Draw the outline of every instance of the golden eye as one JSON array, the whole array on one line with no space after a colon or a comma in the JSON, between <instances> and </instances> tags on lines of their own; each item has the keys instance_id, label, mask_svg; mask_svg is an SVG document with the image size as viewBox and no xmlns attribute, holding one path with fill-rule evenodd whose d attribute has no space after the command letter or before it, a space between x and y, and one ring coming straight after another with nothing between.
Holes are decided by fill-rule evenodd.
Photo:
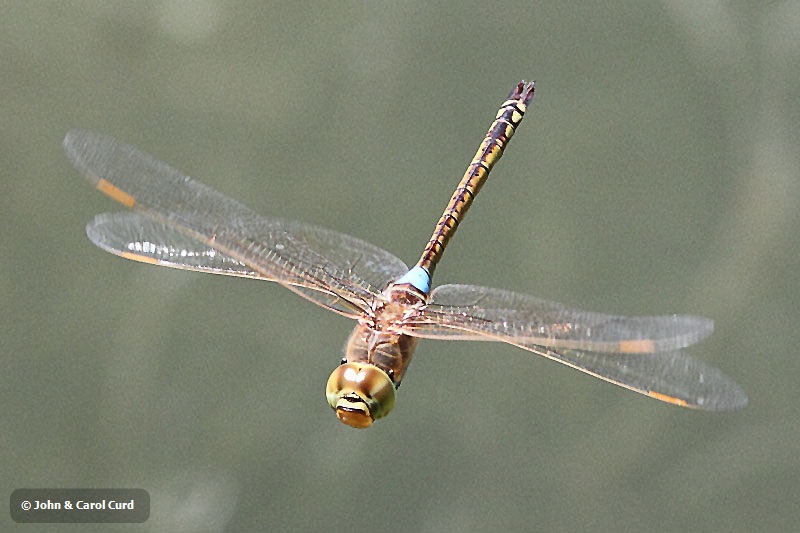
<instances>
[{"instance_id":1,"label":"golden eye","mask_svg":"<svg viewBox=\"0 0 800 533\"><path fill-rule=\"evenodd\" d=\"M369 427L374 421L387 415L393 408L396 396L394 384L386 373L375 365L363 363L345 363L336 368L329 378L326 388L326 396L329 404L336 412L338 418L344 423L352 427L361 428Z\"/></svg>"}]
</instances>

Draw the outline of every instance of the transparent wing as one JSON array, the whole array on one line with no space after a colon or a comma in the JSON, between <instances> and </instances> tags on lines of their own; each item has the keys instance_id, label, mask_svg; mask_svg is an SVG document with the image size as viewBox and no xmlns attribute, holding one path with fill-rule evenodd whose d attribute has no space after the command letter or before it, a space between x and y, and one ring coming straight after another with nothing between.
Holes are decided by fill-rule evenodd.
<instances>
[{"instance_id":1,"label":"transparent wing","mask_svg":"<svg viewBox=\"0 0 800 533\"><path fill-rule=\"evenodd\" d=\"M283 219L262 217L238 202L190 178L146 154L106 136L82 131L70 131L64 141L64 148L71 161L95 187L136 212L100 216L86 228L91 240L100 247L121 256L149 263L214 273L250 277L278 282L320 305L353 316L368 308L369 300L389 283L407 271L406 265L387 251L356 238L324 228Z\"/></svg>"},{"instance_id":2,"label":"transparent wing","mask_svg":"<svg viewBox=\"0 0 800 533\"><path fill-rule=\"evenodd\" d=\"M708 410L731 410L746 406L747 397L740 387L718 370L708 366L680 350L710 335L714 323L707 318L675 315L662 316L626 317L571 309L564 305L517 293L484 287L465 285L444 285L433 290L430 304L405 328L408 334L428 338L495 341L508 343L560 362L594 376L669 403Z\"/></svg>"},{"instance_id":3,"label":"transparent wing","mask_svg":"<svg viewBox=\"0 0 800 533\"><path fill-rule=\"evenodd\" d=\"M573 309L562 304L510 291L470 285L444 285L433 289L431 301L419 322L414 324L414 335L428 338L454 338L466 340L497 340L548 347L619 353L650 353L674 350L691 345L713 333L713 321L706 318L681 315L627 317Z\"/></svg>"},{"instance_id":4,"label":"transparent wing","mask_svg":"<svg viewBox=\"0 0 800 533\"><path fill-rule=\"evenodd\" d=\"M285 276L280 280L269 278L240 261L221 252L217 249L186 236L172 227L153 220L140 213L132 212L99 214L86 228L89 239L100 248L125 258L150 264L188 270L274 281L278 281L293 291L321 306L352 318L360 316L362 309L353 304L356 287L363 287L354 279L336 285L322 280L311 288L308 279L316 274L310 270L304 271L302 276L292 279ZM367 289L360 297L359 303L364 302L371 293Z\"/></svg>"},{"instance_id":5,"label":"transparent wing","mask_svg":"<svg viewBox=\"0 0 800 533\"><path fill-rule=\"evenodd\" d=\"M569 350L554 352L542 347L519 345L525 349L530 350L599 378L665 402L687 407L711 411L730 411L746 407L748 399L741 387L716 368L709 366L680 350L648 354L619 353L615 354Z\"/></svg>"}]
</instances>

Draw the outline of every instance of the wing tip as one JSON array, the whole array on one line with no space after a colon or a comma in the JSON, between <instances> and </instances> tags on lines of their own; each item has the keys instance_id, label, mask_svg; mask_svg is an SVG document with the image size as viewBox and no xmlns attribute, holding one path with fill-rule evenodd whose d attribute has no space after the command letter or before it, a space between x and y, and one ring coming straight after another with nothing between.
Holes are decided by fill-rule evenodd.
<instances>
[{"instance_id":1,"label":"wing tip","mask_svg":"<svg viewBox=\"0 0 800 533\"><path fill-rule=\"evenodd\" d=\"M748 405L749 399L745 392L735 383L730 381L724 389L719 391L702 396L691 401L686 399L655 391L646 391L645 394L650 397L663 402L682 407L699 410L713 412L734 412L742 410Z\"/></svg>"}]
</instances>

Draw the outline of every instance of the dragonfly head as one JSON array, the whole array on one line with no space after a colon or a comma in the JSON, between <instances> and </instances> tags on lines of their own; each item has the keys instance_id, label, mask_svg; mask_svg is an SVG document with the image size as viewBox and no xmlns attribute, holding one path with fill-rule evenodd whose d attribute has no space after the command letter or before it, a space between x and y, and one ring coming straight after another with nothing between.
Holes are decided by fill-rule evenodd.
<instances>
[{"instance_id":1,"label":"dragonfly head","mask_svg":"<svg viewBox=\"0 0 800 533\"><path fill-rule=\"evenodd\" d=\"M327 383L326 394L329 405L334 409L340 421L355 428L367 428L376 420L385 416L392 410L396 399L395 387L388 374L376 366L371 364L349 362L341 365L333 371Z\"/></svg>"}]
</instances>

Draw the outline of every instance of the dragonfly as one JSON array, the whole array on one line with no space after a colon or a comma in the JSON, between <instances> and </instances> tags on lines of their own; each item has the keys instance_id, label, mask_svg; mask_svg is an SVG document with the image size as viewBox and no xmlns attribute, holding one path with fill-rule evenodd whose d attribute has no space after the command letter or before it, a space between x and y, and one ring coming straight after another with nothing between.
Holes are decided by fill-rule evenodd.
<instances>
[{"instance_id":1,"label":"dragonfly","mask_svg":"<svg viewBox=\"0 0 800 533\"><path fill-rule=\"evenodd\" d=\"M149 155L105 135L84 131L68 131L63 143L68 158L95 188L127 207L128 211L97 215L86 227L87 237L99 248L127 259L160 266L276 282L321 307L357 321L340 362L327 380L326 399L340 421L355 428L366 428L393 411L397 391L420 339L494 341L516 346L630 390L670 404L709 411L730 411L745 407L748 398L742 389L722 372L687 354L683 349L709 336L714 328L712 319L688 315L624 316L573 309L565 305L512 291L467 284L446 284L432 288L431 278L446 246L520 124L533 97L536 85L523 80L513 88L501 107L435 227L418 262L411 268L390 252L355 237L326 228L286 219L261 216L237 201L189 177Z\"/></svg>"}]
</instances>

